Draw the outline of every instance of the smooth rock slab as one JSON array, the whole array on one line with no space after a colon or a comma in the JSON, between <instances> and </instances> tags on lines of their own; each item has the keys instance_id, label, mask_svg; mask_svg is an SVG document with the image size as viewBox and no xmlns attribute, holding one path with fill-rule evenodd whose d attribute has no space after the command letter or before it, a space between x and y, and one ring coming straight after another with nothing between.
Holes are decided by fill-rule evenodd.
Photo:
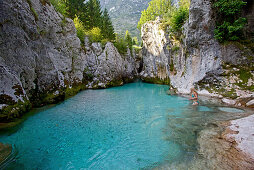
<instances>
[{"instance_id":1,"label":"smooth rock slab","mask_svg":"<svg viewBox=\"0 0 254 170\"><path fill-rule=\"evenodd\" d=\"M246 107L247 105L248 107L253 105L254 108L254 99L246 103Z\"/></svg>"}]
</instances>

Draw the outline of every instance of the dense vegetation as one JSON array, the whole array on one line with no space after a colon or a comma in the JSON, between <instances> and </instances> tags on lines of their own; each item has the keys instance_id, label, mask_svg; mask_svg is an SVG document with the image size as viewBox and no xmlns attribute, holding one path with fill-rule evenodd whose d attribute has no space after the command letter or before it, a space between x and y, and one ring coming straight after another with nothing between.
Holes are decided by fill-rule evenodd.
<instances>
[{"instance_id":1,"label":"dense vegetation","mask_svg":"<svg viewBox=\"0 0 254 170\"><path fill-rule=\"evenodd\" d=\"M100 42L104 45L105 43L109 41L113 42L118 49L121 54L126 54L128 46L132 50L133 40L127 30L127 32L125 37L120 36L115 33L110 17L106 8L102 12L100 2L99 0L85 0L87 1L79 0L50 0L52 4L58 12L60 12L63 16L68 17L73 19L75 26L77 30L77 35L83 44L84 42L84 36L88 36L91 42Z\"/></svg>"},{"instance_id":2,"label":"dense vegetation","mask_svg":"<svg viewBox=\"0 0 254 170\"><path fill-rule=\"evenodd\" d=\"M50 0L53 5L57 11L64 15L65 17L69 17L72 18L77 29L77 34L81 41L83 42L84 37L85 35L89 36L91 40L96 42L101 41L104 39L111 41L115 39L115 35L113 26L109 16L106 8L102 13L99 0L89 0L84 2L83 0Z\"/></svg>"},{"instance_id":3,"label":"dense vegetation","mask_svg":"<svg viewBox=\"0 0 254 170\"><path fill-rule=\"evenodd\" d=\"M172 32L176 34L181 31L181 28L184 23L188 18L189 12L190 0L180 0L177 4L173 4L171 0L152 0L149 4L148 8L146 10L142 11L141 17L137 27L141 30L142 25L147 22L149 21L156 20L154 19L158 16L162 18L162 28L166 29L167 27Z\"/></svg>"},{"instance_id":4,"label":"dense vegetation","mask_svg":"<svg viewBox=\"0 0 254 170\"><path fill-rule=\"evenodd\" d=\"M218 17L216 25L216 28L214 32L215 36L216 39L221 42L226 41L235 41L241 39L243 36L243 29L245 25L247 22L246 18L240 17L243 6L247 4L247 3L241 0L215 0L214 5L218 13Z\"/></svg>"}]
</instances>

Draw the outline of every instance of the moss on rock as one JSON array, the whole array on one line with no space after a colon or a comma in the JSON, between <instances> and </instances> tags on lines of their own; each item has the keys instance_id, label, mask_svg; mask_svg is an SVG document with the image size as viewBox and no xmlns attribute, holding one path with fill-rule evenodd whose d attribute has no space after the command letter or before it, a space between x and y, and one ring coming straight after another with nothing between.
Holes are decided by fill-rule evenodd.
<instances>
[{"instance_id":1,"label":"moss on rock","mask_svg":"<svg viewBox=\"0 0 254 170\"><path fill-rule=\"evenodd\" d=\"M15 119L20 117L24 114L30 110L31 110L32 106L33 105L29 102L31 101L26 100L23 102L19 100L16 104L13 105L9 105L4 107L0 110L0 121L3 122L9 122L14 120Z\"/></svg>"},{"instance_id":2,"label":"moss on rock","mask_svg":"<svg viewBox=\"0 0 254 170\"><path fill-rule=\"evenodd\" d=\"M116 79L118 78L114 79L106 84L106 88L111 87L119 86L123 85L123 80L120 78Z\"/></svg>"},{"instance_id":3,"label":"moss on rock","mask_svg":"<svg viewBox=\"0 0 254 170\"><path fill-rule=\"evenodd\" d=\"M147 78L149 77L144 78L143 76L142 81L143 81L147 83L157 84L170 85L170 79L169 78L163 79L161 79L157 77L153 78Z\"/></svg>"}]
</instances>

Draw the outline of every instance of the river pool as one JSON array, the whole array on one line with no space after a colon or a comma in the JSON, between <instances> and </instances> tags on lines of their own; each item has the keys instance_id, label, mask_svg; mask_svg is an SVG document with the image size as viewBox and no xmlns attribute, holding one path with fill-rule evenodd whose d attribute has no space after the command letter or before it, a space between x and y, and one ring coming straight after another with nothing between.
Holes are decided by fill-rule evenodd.
<instances>
[{"instance_id":1,"label":"river pool","mask_svg":"<svg viewBox=\"0 0 254 170\"><path fill-rule=\"evenodd\" d=\"M186 98L178 96L171 96L167 94L168 86L151 84L136 82L117 87L107 89L91 90L86 90L81 92L75 96L61 103L32 115L25 121L17 127L1 133L0 138L0 142L12 144L15 148L15 152L12 159L5 168L10 169L88 169L148 169L167 164L174 164L178 162L187 162L192 160L197 151L197 135L207 124L213 121L224 120L228 120L242 115L242 111L229 109L219 106L208 100L201 100L201 106L192 106L190 101Z\"/></svg>"}]
</instances>

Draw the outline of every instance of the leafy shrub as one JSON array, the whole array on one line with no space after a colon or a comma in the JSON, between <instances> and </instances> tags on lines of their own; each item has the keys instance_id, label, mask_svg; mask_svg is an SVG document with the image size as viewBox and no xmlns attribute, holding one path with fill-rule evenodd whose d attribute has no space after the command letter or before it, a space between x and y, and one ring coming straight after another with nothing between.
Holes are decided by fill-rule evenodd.
<instances>
[{"instance_id":1,"label":"leafy shrub","mask_svg":"<svg viewBox=\"0 0 254 170\"><path fill-rule=\"evenodd\" d=\"M220 42L224 42L222 41L227 40L236 41L240 39L242 35L242 31L244 27L247 22L246 18L239 18L238 20L234 21L234 23L230 24L232 23L228 22L224 21L222 25L217 25L216 29L214 30L215 38Z\"/></svg>"},{"instance_id":2,"label":"leafy shrub","mask_svg":"<svg viewBox=\"0 0 254 170\"><path fill-rule=\"evenodd\" d=\"M73 21L74 21L74 24L77 30L77 35L81 42L82 43L84 43L84 39L85 33L86 32L84 27L82 23L77 16L76 16Z\"/></svg>"},{"instance_id":3,"label":"leafy shrub","mask_svg":"<svg viewBox=\"0 0 254 170\"><path fill-rule=\"evenodd\" d=\"M111 41L108 39L102 39L101 42L103 49L107 43L107 42Z\"/></svg>"},{"instance_id":4,"label":"leafy shrub","mask_svg":"<svg viewBox=\"0 0 254 170\"><path fill-rule=\"evenodd\" d=\"M215 30L214 31L214 35L215 37L219 42L228 41L228 40L233 41L240 40L238 39L242 38L243 33L243 29L247 22L246 18L244 18L240 17L240 13L242 9L243 6L247 3L241 0L218 0L214 2L214 7L217 9L218 13L218 17Z\"/></svg>"},{"instance_id":5,"label":"leafy shrub","mask_svg":"<svg viewBox=\"0 0 254 170\"><path fill-rule=\"evenodd\" d=\"M241 11L242 7L248 3L241 1L243 0L218 0L214 3L214 7L218 8L218 10L221 14L222 13L227 16L233 16Z\"/></svg>"},{"instance_id":6,"label":"leafy shrub","mask_svg":"<svg viewBox=\"0 0 254 170\"><path fill-rule=\"evenodd\" d=\"M57 11L63 15L63 16L67 16L67 8L66 4L64 0L50 0L50 3L53 5L56 10Z\"/></svg>"},{"instance_id":7,"label":"leafy shrub","mask_svg":"<svg viewBox=\"0 0 254 170\"><path fill-rule=\"evenodd\" d=\"M102 30L98 27L95 27L85 33L89 38L90 41L95 42L101 42L101 41L103 38L101 31Z\"/></svg>"},{"instance_id":8,"label":"leafy shrub","mask_svg":"<svg viewBox=\"0 0 254 170\"><path fill-rule=\"evenodd\" d=\"M125 54L126 54L128 47L127 48L128 44L123 37L122 37L118 35L117 34L116 39L114 43L114 46L117 48L119 53L124 55Z\"/></svg>"},{"instance_id":9,"label":"leafy shrub","mask_svg":"<svg viewBox=\"0 0 254 170\"><path fill-rule=\"evenodd\" d=\"M176 12L173 12L171 20L171 25L170 23L171 29L172 32L177 32L181 30L181 28L186 20L188 19L189 14L189 10L188 8L180 7L178 7L180 8L174 11Z\"/></svg>"}]
</instances>

